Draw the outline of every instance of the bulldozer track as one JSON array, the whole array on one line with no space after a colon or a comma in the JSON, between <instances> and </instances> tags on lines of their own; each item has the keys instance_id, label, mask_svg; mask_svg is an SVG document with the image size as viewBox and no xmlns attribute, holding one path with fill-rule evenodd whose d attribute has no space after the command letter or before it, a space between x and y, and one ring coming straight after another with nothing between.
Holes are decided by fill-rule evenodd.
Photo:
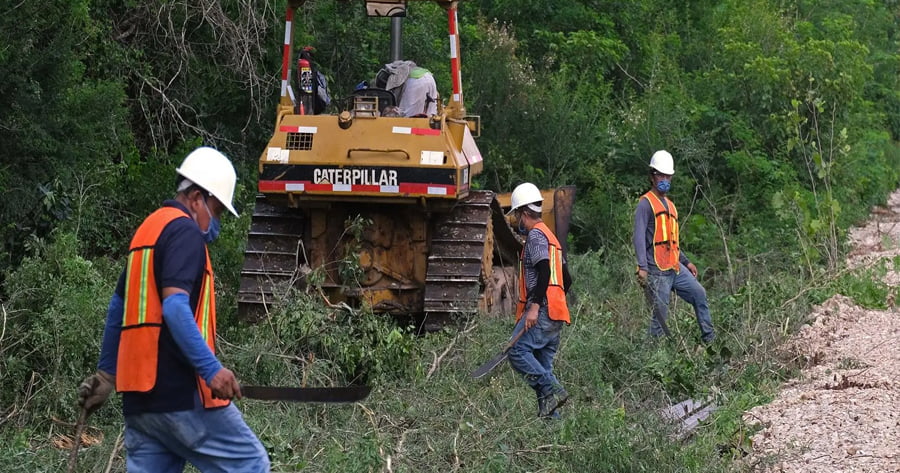
<instances>
[{"instance_id":1,"label":"bulldozer track","mask_svg":"<svg viewBox=\"0 0 900 473\"><path fill-rule=\"evenodd\" d=\"M303 215L285 206L273 205L264 195L257 195L245 251L238 297L239 314L246 319L256 319L267 313L269 304L276 300L289 287L297 284L302 279L298 277L298 270L305 261L305 256L302 250L302 239L304 227Z\"/></svg>"},{"instance_id":2,"label":"bulldozer track","mask_svg":"<svg viewBox=\"0 0 900 473\"><path fill-rule=\"evenodd\" d=\"M498 265L509 268L516 260L521 244L506 223L500 204L492 191L472 191L448 210L433 214L435 219L431 226L425 281L402 289L422 290L419 309L412 314L402 305L396 315L413 315L420 331L436 331L459 317L480 311L489 312L498 310L497 299L510 300L509 275L498 283L491 278ZM267 315L272 304L281 299L290 288L303 288L306 283L302 268L309 267L303 243L307 223L303 212L260 195L255 205L247 241L238 297L238 315L245 320L259 320ZM352 294L355 288L345 288L345 294ZM380 311L395 312L388 307L382 307Z\"/></svg>"},{"instance_id":3,"label":"bulldozer track","mask_svg":"<svg viewBox=\"0 0 900 473\"><path fill-rule=\"evenodd\" d=\"M425 317L421 327L427 331L444 325L456 315L473 313L485 308L485 299L492 296L484 293L485 279L491 276L495 240L493 213L500 212L494 193L489 191L473 191L464 199L459 201L450 211L439 218L435 223L427 269L424 308Z\"/></svg>"}]
</instances>

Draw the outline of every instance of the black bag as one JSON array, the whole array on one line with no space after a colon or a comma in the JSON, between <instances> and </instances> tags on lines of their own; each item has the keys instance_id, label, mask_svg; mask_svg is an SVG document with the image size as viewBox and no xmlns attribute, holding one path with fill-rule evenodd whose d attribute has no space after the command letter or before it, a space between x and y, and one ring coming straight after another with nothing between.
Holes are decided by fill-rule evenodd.
<instances>
[{"instance_id":1,"label":"black bag","mask_svg":"<svg viewBox=\"0 0 900 473\"><path fill-rule=\"evenodd\" d=\"M320 71L316 69L315 72L315 84L314 89L315 97L314 114L322 114L331 103L331 98L328 89L326 76Z\"/></svg>"},{"instance_id":2,"label":"black bag","mask_svg":"<svg viewBox=\"0 0 900 473\"><path fill-rule=\"evenodd\" d=\"M331 103L331 98L328 91L327 78L318 68L313 60L311 47L305 47L300 53L299 58L308 61L310 69L310 77L306 77L298 70L299 79L300 83L298 92L302 95L308 94L312 94L312 114L322 114ZM308 89L310 92L303 92Z\"/></svg>"},{"instance_id":3,"label":"black bag","mask_svg":"<svg viewBox=\"0 0 900 473\"><path fill-rule=\"evenodd\" d=\"M393 74L386 66L383 66L376 75L373 86L376 88L387 90L394 96L394 104L399 103L403 89L403 84L392 89L388 90L387 87L387 83L389 79Z\"/></svg>"}]
</instances>

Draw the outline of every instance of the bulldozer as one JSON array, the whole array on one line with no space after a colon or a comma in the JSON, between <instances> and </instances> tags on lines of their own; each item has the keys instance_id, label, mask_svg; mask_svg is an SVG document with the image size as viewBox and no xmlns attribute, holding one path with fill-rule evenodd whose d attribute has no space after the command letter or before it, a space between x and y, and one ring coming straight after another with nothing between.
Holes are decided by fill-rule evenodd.
<instances>
[{"instance_id":1,"label":"bulldozer","mask_svg":"<svg viewBox=\"0 0 900 473\"><path fill-rule=\"evenodd\" d=\"M463 102L456 0L365 0L368 16L391 18L391 60L400 60L402 23L409 2L433 1L447 11L452 90L446 102L438 98L435 113L396 117L396 92L375 86L358 89L323 113L314 114L312 80L307 62L297 61L297 91L292 80L293 17L305 0L289 0L287 8L281 90L273 134L259 160L258 194L248 235L238 297L238 315L247 320L259 320L291 288L315 288L330 305L366 306L377 312L413 320L421 331L437 330L462 313L512 313L516 300L517 260L523 244L505 213L511 196L474 188L473 179L484 170L483 158L475 141L481 130L480 117L466 114ZM544 190L544 221L565 243L574 196L574 187Z\"/></svg>"}]
</instances>

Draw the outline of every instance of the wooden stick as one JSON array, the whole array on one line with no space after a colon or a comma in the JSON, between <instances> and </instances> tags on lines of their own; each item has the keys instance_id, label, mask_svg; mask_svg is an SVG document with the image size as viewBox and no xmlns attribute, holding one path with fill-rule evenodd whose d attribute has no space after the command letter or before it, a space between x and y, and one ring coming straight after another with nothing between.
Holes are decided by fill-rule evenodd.
<instances>
[{"instance_id":1,"label":"wooden stick","mask_svg":"<svg viewBox=\"0 0 900 473\"><path fill-rule=\"evenodd\" d=\"M70 452L68 460L67 471L69 473L74 473L77 462L77 457L82 437L87 421L87 410L82 406L78 420L75 426L75 436L73 441L73 445Z\"/></svg>"}]
</instances>

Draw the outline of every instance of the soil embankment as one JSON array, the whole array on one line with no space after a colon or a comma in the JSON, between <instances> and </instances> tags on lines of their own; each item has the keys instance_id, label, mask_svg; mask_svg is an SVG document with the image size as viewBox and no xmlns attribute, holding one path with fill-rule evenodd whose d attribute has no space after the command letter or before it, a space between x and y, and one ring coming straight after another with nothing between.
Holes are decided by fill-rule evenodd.
<instances>
[{"instance_id":1,"label":"soil embankment","mask_svg":"<svg viewBox=\"0 0 900 473\"><path fill-rule=\"evenodd\" d=\"M876 208L867 225L851 230L850 237L853 247L847 264L852 268L876 264L884 260L888 270L884 280L892 289L887 299L888 310L871 310L860 307L847 297L836 295L815 309L808 324L790 339L785 349L808 363L799 378L787 383L773 402L753 409L745 414L746 423L762 425L762 429L752 439L753 451L745 460L755 471L768 472L816 473L837 472L847 473L900 472L900 315L894 308L894 289L900 286L900 269L893 266L894 257L900 256L900 190L890 196L887 208Z\"/></svg>"}]
</instances>

